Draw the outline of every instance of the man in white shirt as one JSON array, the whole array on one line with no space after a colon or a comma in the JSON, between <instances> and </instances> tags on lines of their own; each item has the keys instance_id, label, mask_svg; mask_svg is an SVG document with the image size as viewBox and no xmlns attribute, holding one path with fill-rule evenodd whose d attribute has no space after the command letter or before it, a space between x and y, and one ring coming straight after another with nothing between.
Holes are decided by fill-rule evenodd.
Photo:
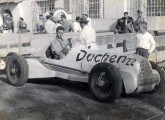
<instances>
[{"instance_id":1,"label":"man in white shirt","mask_svg":"<svg viewBox=\"0 0 165 120\"><path fill-rule=\"evenodd\" d=\"M80 24L80 17L76 17L76 21L74 21L72 27L73 25L73 31L76 32L80 32L82 30Z\"/></svg>"},{"instance_id":2,"label":"man in white shirt","mask_svg":"<svg viewBox=\"0 0 165 120\"><path fill-rule=\"evenodd\" d=\"M92 49L96 50L97 49L96 40L96 34L95 30L88 25L88 21L87 18L81 18L80 21L80 25L82 28L82 30L80 34L80 39L81 43L85 45L88 49Z\"/></svg>"},{"instance_id":3,"label":"man in white shirt","mask_svg":"<svg viewBox=\"0 0 165 120\"><path fill-rule=\"evenodd\" d=\"M47 15L46 17L47 21L45 23L45 29L46 33L51 34L56 33L56 29L57 27L55 23L53 22L52 21L50 15Z\"/></svg>"},{"instance_id":4,"label":"man in white shirt","mask_svg":"<svg viewBox=\"0 0 165 120\"><path fill-rule=\"evenodd\" d=\"M136 50L136 54L138 54L146 58L147 60L149 56L149 55L155 48L155 42L153 36L149 33L147 31L147 23L145 22L140 22L139 25L139 32L141 32L137 34L137 43Z\"/></svg>"}]
</instances>

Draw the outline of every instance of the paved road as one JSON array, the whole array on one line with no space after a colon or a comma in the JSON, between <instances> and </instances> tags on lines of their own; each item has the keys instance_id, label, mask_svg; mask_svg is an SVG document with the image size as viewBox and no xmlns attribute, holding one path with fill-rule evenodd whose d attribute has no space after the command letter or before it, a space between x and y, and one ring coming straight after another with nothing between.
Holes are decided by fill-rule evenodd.
<instances>
[{"instance_id":1,"label":"paved road","mask_svg":"<svg viewBox=\"0 0 165 120\"><path fill-rule=\"evenodd\" d=\"M45 79L29 80L28 83L21 87L15 87L10 85L6 82L6 78L3 74L0 77L0 120L158 120L165 119L165 91L163 87L159 92L148 93L148 94L144 93L122 97L112 104L108 103L101 103L94 100L91 96L88 89L87 84L80 83L76 82L72 82L60 79Z\"/></svg>"}]
</instances>

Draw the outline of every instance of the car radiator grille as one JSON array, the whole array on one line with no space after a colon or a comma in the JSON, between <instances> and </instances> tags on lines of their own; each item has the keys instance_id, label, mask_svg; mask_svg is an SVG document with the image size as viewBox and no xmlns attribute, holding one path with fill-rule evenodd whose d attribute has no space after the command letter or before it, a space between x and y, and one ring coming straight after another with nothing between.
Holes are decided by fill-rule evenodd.
<instances>
[{"instance_id":1,"label":"car radiator grille","mask_svg":"<svg viewBox=\"0 0 165 120\"><path fill-rule=\"evenodd\" d=\"M159 76L152 73L152 69L150 65L147 60L142 60L140 65L140 69L138 77L138 81L137 82L138 86L148 86L153 84L159 82Z\"/></svg>"}]
</instances>

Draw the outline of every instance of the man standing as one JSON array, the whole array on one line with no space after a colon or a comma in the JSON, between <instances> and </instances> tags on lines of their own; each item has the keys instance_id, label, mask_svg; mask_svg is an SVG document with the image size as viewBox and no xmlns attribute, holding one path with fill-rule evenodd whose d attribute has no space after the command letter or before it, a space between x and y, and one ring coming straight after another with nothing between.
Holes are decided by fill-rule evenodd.
<instances>
[{"instance_id":1,"label":"man standing","mask_svg":"<svg viewBox=\"0 0 165 120\"><path fill-rule=\"evenodd\" d=\"M71 23L67 20L66 21L66 16L65 15L61 15L61 23L64 29L64 31L65 33L73 31L73 27Z\"/></svg>"},{"instance_id":2,"label":"man standing","mask_svg":"<svg viewBox=\"0 0 165 120\"><path fill-rule=\"evenodd\" d=\"M133 25L133 18L128 16L128 12L124 12L124 17L120 18L124 21L125 27L125 33L130 33L134 32Z\"/></svg>"},{"instance_id":3,"label":"man standing","mask_svg":"<svg viewBox=\"0 0 165 120\"><path fill-rule=\"evenodd\" d=\"M138 25L140 22L144 22L144 18L142 16L142 11L141 10L137 10L137 14L138 16L135 22L134 23L134 28L137 33L138 31Z\"/></svg>"},{"instance_id":4,"label":"man standing","mask_svg":"<svg viewBox=\"0 0 165 120\"><path fill-rule=\"evenodd\" d=\"M47 20L45 24L45 29L46 33L51 34L56 33L56 28L57 28L56 24L52 21L50 15L47 15L46 18Z\"/></svg>"},{"instance_id":5,"label":"man standing","mask_svg":"<svg viewBox=\"0 0 165 120\"><path fill-rule=\"evenodd\" d=\"M53 40L51 44L51 50L53 55L55 59L61 59L67 55L71 49L70 45L68 41L63 39L64 28L61 26L59 26L56 30L56 36Z\"/></svg>"},{"instance_id":6,"label":"man standing","mask_svg":"<svg viewBox=\"0 0 165 120\"><path fill-rule=\"evenodd\" d=\"M43 16L44 15L39 15L39 20L37 24L37 32L43 34L41 33L45 33L45 20Z\"/></svg>"},{"instance_id":7,"label":"man standing","mask_svg":"<svg viewBox=\"0 0 165 120\"><path fill-rule=\"evenodd\" d=\"M3 33L14 33L14 24L13 19L9 14L5 14L3 17Z\"/></svg>"},{"instance_id":8,"label":"man standing","mask_svg":"<svg viewBox=\"0 0 165 120\"><path fill-rule=\"evenodd\" d=\"M149 56L149 55L155 48L155 42L152 35L151 34L147 32L147 23L145 22L140 22L139 25L139 32L141 33L137 34L137 41L136 54L138 54L146 58L147 60Z\"/></svg>"},{"instance_id":9,"label":"man standing","mask_svg":"<svg viewBox=\"0 0 165 120\"><path fill-rule=\"evenodd\" d=\"M86 46L88 47L86 48L93 49L97 49L96 40L96 34L95 30L88 25L88 21L87 18L81 18L80 21L80 25L82 28L82 30L80 34L80 39L81 43L85 45Z\"/></svg>"},{"instance_id":10,"label":"man standing","mask_svg":"<svg viewBox=\"0 0 165 120\"><path fill-rule=\"evenodd\" d=\"M81 30L80 21L80 17L76 17L76 21L73 22L73 28L74 32L80 32Z\"/></svg>"}]
</instances>

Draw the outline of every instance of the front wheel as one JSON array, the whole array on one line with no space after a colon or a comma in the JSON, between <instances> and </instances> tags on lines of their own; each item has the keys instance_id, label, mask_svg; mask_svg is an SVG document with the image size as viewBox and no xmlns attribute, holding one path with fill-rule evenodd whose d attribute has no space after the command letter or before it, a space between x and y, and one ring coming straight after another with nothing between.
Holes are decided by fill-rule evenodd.
<instances>
[{"instance_id":1,"label":"front wheel","mask_svg":"<svg viewBox=\"0 0 165 120\"><path fill-rule=\"evenodd\" d=\"M9 83L15 86L20 86L24 85L27 81L29 72L28 65L26 61L23 56L20 56L16 54L14 54L10 56L7 56L6 61L6 71L7 79Z\"/></svg>"},{"instance_id":2,"label":"front wheel","mask_svg":"<svg viewBox=\"0 0 165 120\"><path fill-rule=\"evenodd\" d=\"M120 74L117 68L111 64L107 63L100 63L93 67L93 68L90 73L89 80L89 87L94 97L98 100L102 102L113 102L121 95L122 89L122 79Z\"/></svg>"}]
</instances>

